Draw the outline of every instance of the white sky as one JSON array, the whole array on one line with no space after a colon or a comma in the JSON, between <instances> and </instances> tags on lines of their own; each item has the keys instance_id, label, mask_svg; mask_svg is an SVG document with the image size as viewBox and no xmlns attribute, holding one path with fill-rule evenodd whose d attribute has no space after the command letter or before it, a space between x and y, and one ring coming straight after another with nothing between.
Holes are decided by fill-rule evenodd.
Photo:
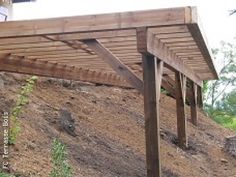
<instances>
[{"instance_id":1,"label":"white sky","mask_svg":"<svg viewBox=\"0 0 236 177\"><path fill-rule=\"evenodd\" d=\"M229 10L236 8L236 0L220 0L216 1L210 0L37 0L36 2L30 3L22 3L14 4L13 12L14 11L13 19L17 20L24 19L45 18L52 17L67 16L71 16L85 14L93 14L113 12L117 12L137 10L152 9L164 8L168 7L189 6L197 6L206 35L209 43L211 47L218 47L221 40L230 41L236 36L236 14L232 16L229 16Z\"/></svg>"}]
</instances>

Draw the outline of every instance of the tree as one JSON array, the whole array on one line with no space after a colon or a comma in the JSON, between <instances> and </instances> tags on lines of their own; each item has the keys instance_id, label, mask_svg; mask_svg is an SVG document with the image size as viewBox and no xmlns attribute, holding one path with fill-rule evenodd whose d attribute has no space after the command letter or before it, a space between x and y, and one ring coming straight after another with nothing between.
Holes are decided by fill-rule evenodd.
<instances>
[{"instance_id":1,"label":"tree","mask_svg":"<svg viewBox=\"0 0 236 177\"><path fill-rule=\"evenodd\" d=\"M218 107L219 110L223 110L228 112L228 114L232 114L231 115L236 117L236 90L233 90L233 91L227 94L224 94L222 101L218 101L217 103Z\"/></svg>"},{"instance_id":2,"label":"tree","mask_svg":"<svg viewBox=\"0 0 236 177\"><path fill-rule=\"evenodd\" d=\"M219 74L219 80L211 81L204 83L204 108L207 114L217 122L221 124L226 127L236 130L236 90L234 90L236 87L236 48L233 44L222 42L220 48L212 51L215 57L216 62L221 66Z\"/></svg>"},{"instance_id":3,"label":"tree","mask_svg":"<svg viewBox=\"0 0 236 177\"><path fill-rule=\"evenodd\" d=\"M235 78L236 72L236 47L232 44L224 42L221 42L221 47L222 48L213 50L213 53L215 57L217 62L222 66L219 73L219 80L212 81L207 83L207 90L205 96L205 105L206 107L210 107L212 109L214 108L217 101L218 100L226 93L224 92L230 92L231 89L235 88L236 84L236 76Z\"/></svg>"}]
</instances>

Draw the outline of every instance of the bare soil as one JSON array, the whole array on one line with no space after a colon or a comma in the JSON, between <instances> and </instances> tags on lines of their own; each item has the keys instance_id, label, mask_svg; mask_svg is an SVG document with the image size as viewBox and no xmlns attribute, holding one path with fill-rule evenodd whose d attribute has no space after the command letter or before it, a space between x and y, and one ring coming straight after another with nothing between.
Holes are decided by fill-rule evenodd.
<instances>
[{"instance_id":1,"label":"bare soil","mask_svg":"<svg viewBox=\"0 0 236 177\"><path fill-rule=\"evenodd\" d=\"M52 167L50 156L52 141L55 137L59 137L68 148L69 163L73 166L74 177L146 177L145 156L144 122L143 107L143 97L136 90L104 86L97 86L90 84L50 79L40 78L30 97L30 103L25 106L23 114L19 118L21 125L21 132L18 138L15 146L11 146L10 155L11 172L22 177L48 177ZM178 148L176 134L176 115L175 100L162 94L160 115L161 123L161 152L163 177L236 177L236 159L227 154L222 150L224 145L224 138L235 134L236 133L222 127L214 122L199 110L199 126L195 127L189 122L188 127L189 148L185 150ZM21 76L10 74L5 74L0 77L4 81L4 85L0 90L0 111L10 111L15 101L26 76ZM64 129L60 127L60 110L66 110L70 112L73 119L73 136ZM187 110L189 119L189 110Z\"/></svg>"}]
</instances>

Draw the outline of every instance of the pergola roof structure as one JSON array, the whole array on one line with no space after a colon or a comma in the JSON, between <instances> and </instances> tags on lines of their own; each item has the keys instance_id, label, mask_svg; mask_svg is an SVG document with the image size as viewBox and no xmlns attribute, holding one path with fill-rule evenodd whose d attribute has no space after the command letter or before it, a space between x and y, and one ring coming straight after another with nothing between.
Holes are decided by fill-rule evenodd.
<instances>
[{"instance_id":1,"label":"pergola roof structure","mask_svg":"<svg viewBox=\"0 0 236 177\"><path fill-rule=\"evenodd\" d=\"M198 18L196 8L192 7L175 8L143 11L81 16L36 20L0 22L0 71L13 72L83 81L127 87L134 87L144 95L146 127L148 177L160 176L160 168L155 166L161 163L156 161L159 151L155 154L151 148L159 146L159 127L152 126L151 124L158 124L158 107L160 87L165 89L177 100L178 137L181 146L187 146L186 131L186 120L184 109L185 97L190 100L193 123L197 123L197 110L196 105L201 103L201 94L200 90L203 80L209 80L218 78L212 59L212 56ZM155 146L148 146L153 143Z\"/></svg>"}]
</instances>

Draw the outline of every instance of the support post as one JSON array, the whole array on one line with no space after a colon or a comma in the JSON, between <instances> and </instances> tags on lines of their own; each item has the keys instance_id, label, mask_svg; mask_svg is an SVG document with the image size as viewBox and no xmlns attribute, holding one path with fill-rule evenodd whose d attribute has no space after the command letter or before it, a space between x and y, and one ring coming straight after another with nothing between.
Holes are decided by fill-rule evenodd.
<instances>
[{"instance_id":1,"label":"support post","mask_svg":"<svg viewBox=\"0 0 236 177\"><path fill-rule=\"evenodd\" d=\"M202 92L202 88L198 86L197 89L197 98L198 102L197 100L199 108L202 108L203 106L203 99Z\"/></svg>"},{"instance_id":2,"label":"support post","mask_svg":"<svg viewBox=\"0 0 236 177\"><path fill-rule=\"evenodd\" d=\"M144 91L144 105L145 123L145 127L146 149L146 153L147 173L147 177L161 177L160 146L160 137L159 118L159 114L160 110L159 105L161 86L163 67L163 62L151 55L144 54L142 55L143 65L143 69Z\"/></svg>"},{"instance_id":3,"label":"support post","mask_svg":"<svg viewBox=\"0 0 236 177\"><path fill-rule=\"evenodd\" d=\"M192 99L190 103L191 107L190 106L191 112L191 121L193 125L197 126L198 122L198 118L197 103L198 105L197 96L197 86L193 81L191 85Z\"/></svg>"},{"instance_id":4,"label":"support post","mask_svg":"<svg viewBox=\"0 0 236 177\"><path fill-rule=\"evenodd\" d=\"M186 77L182 74L178 72L175 73L176 91L176 101L177 119L177 128L178 142L180 147L182 148L186 148L187 146L187 125L185 109L185 104L186 86Z\"/></svg>"}]
</instances>

